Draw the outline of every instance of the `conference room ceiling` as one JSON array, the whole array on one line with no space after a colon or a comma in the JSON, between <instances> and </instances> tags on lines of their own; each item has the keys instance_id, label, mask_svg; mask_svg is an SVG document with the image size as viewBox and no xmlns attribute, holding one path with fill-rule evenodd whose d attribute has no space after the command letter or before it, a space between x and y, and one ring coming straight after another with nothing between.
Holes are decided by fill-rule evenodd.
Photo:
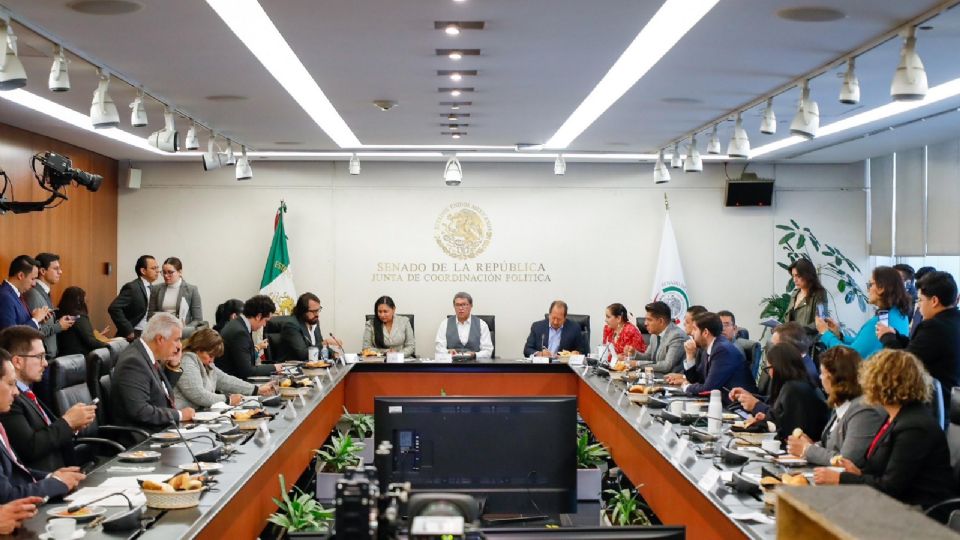
<instances>
[{"instance_id":1,"label":"conference room ceiling","mask_svg":"<svg viewBox=\"0 0 960 540\"><path fill-rule=\"evenodd\" d=\"M577 107L661 5L662 1L604 0L261 0L262 7L363 145L448 145L513 147L517 143L545 143ZM848 52L940 3L932 0L850 0L784 1L723 0L564 152L654 153L671 141ZM256 150L335 151L339 147L313 122L205 2L198 0L138 0L143 9L123 15L87 15L68 8L69 1L0 0L16 21L61 40L66 47L98 61L223 134ZM918 137L931 142L960 136L960 123L954 113L892 130L881 130L960 106L956 97L882 121L764 155L761 160L824 162L847 162L917 145ZM890 102L889 90L901 43L896 38L860 56L856 65L862 93L860 105L843 105L836 101L844 66L811 81L811 97L819 102L822 125ZM70 64L71 92L53 94L45 88L53 51L50 42L19 24L15 24L29 80L27 90L87 115L96 81L95 69L77 58ZM119 159L148 160L173 159L97 136L0 99L0 121L71 142ZM960 9L938 15L928 30L918 31L918 51L926 67L931 87L960 77ZM779 134L768 137L759 133L760 106L743 113L753 148L786 137L800 91L792 89L774 99ZM149 127L131 128L128 105L136 95L134 89L114 78L109 90L120 111L121 128L144 138L162 126L162 105L148 103ZM841 10L847 17L831 22L794 22L777 16L779 10L813 5ZM471 101L463 139L455 141L445 134L449 108L438 103L455 99ZM433 27L436 21L484 21L484 30L465 30L454 38ZM434 50L453 48L480 49L480 54L454 62ZM437 70L474 69L478 74L455 84ZM452 98L438 91L438 87L471 86L476 91ZM372 104L381 99L396 101L398 106L384 113ZM719 127L724 149L733 127L729 120ZM709 133L702 133L698 141L703 152ZM189 123L179 119L178 128L184 136ZM236 96L241 99L213 99L209 96Z\"/></svg>"}]
</instances>

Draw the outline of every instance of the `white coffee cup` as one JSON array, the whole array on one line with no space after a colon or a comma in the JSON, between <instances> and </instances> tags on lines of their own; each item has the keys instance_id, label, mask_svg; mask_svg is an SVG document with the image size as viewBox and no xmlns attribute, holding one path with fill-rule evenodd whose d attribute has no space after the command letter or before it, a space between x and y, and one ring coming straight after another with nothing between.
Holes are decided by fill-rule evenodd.
<instances>
[{"instance_id":1,"label":"white coffee cup","mask_svg":"<svg viewBox=\"0 0 960 540\"><path fill-rule=\"evenodd\" d=\"M781 442L776 439L766 439L761 442L761 448L768 452L775 453L779 453L781 450Z\"/></svg>"},{"instance_id":2,"label":"white coffee cup","mask_svg":"<svg viewBox=\"0 0 960 540\"><path fill-rule=\"evenodd\" d=\"M676 415L681 415L683 411L684 402L679 400L675 400L670 403L670 412Z\"/></svg>"},{"instance_id":3,"label":"white coffee cup","mask_svg":"<svg viewBox=\"0 0 960 540\"><path fill-rule=\"evenodd\" d=\"M320 349L317 347L308 347L308 361L314 362L319 360L320 353Z\"/></svg>"},{"instance_id":4,"label":"white coffee cup","mask_svg":"<svg viewBox=\"0 0 960 540\"><path fill-rule=\"evenodd\" d=\"M76 529L76 520L71 518L57 518L49 521L46 526L46 531L49 536L55 540L67 540L73 537Z\"/></svg>"}]
</instances>

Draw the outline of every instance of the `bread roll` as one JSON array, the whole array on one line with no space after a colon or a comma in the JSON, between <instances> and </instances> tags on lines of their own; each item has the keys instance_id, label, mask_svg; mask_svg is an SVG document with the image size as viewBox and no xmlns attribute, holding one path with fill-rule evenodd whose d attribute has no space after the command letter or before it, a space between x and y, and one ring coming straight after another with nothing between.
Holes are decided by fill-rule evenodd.
<instances>
[{"instance_id":1,"label":"bread roll","mask_svg":"<svg viewBox=\"0 0 960 540\"><path fill-rule=\"evenodd\" d=\"M142 489L150 491L162 491L165 484L153 481L154 480L145 480L142 484Z\"/></svg>"}]
</instances>

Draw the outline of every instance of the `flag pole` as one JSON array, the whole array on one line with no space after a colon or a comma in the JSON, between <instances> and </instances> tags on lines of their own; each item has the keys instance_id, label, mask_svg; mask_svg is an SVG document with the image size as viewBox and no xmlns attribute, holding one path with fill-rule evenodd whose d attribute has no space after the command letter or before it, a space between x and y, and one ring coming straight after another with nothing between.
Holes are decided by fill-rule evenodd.
<instances>
[{"instance_id":1,"label":"flag pole","mask_svg":"<svg viewBox=\"0 0 960 540\"><path fill-rule=\"evenodd\" d=\"M665 211L669 211L670 207L668 197L668 195L664 192L663 196L664 196Z\"/></svg>"}]
</instances>

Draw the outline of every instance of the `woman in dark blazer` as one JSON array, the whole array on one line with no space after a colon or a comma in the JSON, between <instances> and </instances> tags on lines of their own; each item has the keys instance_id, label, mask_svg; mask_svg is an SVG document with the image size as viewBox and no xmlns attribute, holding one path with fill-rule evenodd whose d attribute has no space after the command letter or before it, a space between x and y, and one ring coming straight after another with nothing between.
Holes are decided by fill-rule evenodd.
<instances>
[{"instance_id":1,"label":"woman in dark blazer","mask_svg":"<svg viewBox=\"0 0 960 540\"><path fill-rule=\"evenodd\" d=\"M758 420L769 420L777 426L777 438L783 440L797 428L808 434L821 434L828 419L829 411L821 391L812 385L803 363L802 353L795 346L785 343L778 343L769 349L766 356L766 367L771 378L771 394L765 403L743 388L735 388L730 393L730 400L738 400L745 410L752 412Z\"/></svg>"},{"instance_id":2,"label":"woman in dark blazer","mask_svg":"<svg viewBox=\"0 0 960 540\"><path fill-rule=\"evenodd\" d=\"M864 403L858 375L862 359L856 351L846 346L837 346L826 351L820 356L821 368L819 377L833 411L822 434L802 434L798 436L789 436L787 440L787 450L792 455L806 459L812 465L828 466L836 456L846 457L859 467L864 466L866 453L877 431L886 419L886 412L878 407ZM819 442L813 439L819 436Z\"/></svg>"},{"instance_id":3,"label":"woman in dark blazer","mask_svg":"<svg viewBox=\"0 0 960 540\"><path fill-rule=\"evenodd\" d=\"M89 318L87 305L85 301L86 294L83 288L72 286L65 289L61 297L58 309L60 316L70 316L75 318L75 324L68 329L57 334L58 355L63 356L75 354L80 354L85 356L94 349L107 347L107 343L97 338Z\"/></svg>"},{"instance_id":4,"label":"woman in dark blazer","mask_svg":"<svg viewBox=\"0 0 960 540\"><path fill-rule=\"evenodd\" d=\"M182 263L177 257L169 257L164 262L162 266L163 283L153 286L148 307L148 320L156 313L161 311L169 313L180 319L184 325L184 338L188 337L196 328L205 324L203 320L201 300L197 287L184 281L182 277Z\"/></svg>"},{"instance_id":5,"label":"woman in dark blazer","mask_svg":"<svg viewBox=\"0 0 960 540\"><path fill-rule=\"evenodd\" d=\"M828 468L815 469L814 479L817 484L867 484L906 504L927 508L956 495L957 491L950 463L950 455L944 432L925 404L930 398L931 387L929 377L919 360L913 355L904 351L884 350L877 353L865 364L862 379L865 398L868 402L882 406L888 412L888 418L875 435L866 453L866 462L862 470L846 458L841 461L845 472L837 472Z\"/></svg>"}]
</instances>

